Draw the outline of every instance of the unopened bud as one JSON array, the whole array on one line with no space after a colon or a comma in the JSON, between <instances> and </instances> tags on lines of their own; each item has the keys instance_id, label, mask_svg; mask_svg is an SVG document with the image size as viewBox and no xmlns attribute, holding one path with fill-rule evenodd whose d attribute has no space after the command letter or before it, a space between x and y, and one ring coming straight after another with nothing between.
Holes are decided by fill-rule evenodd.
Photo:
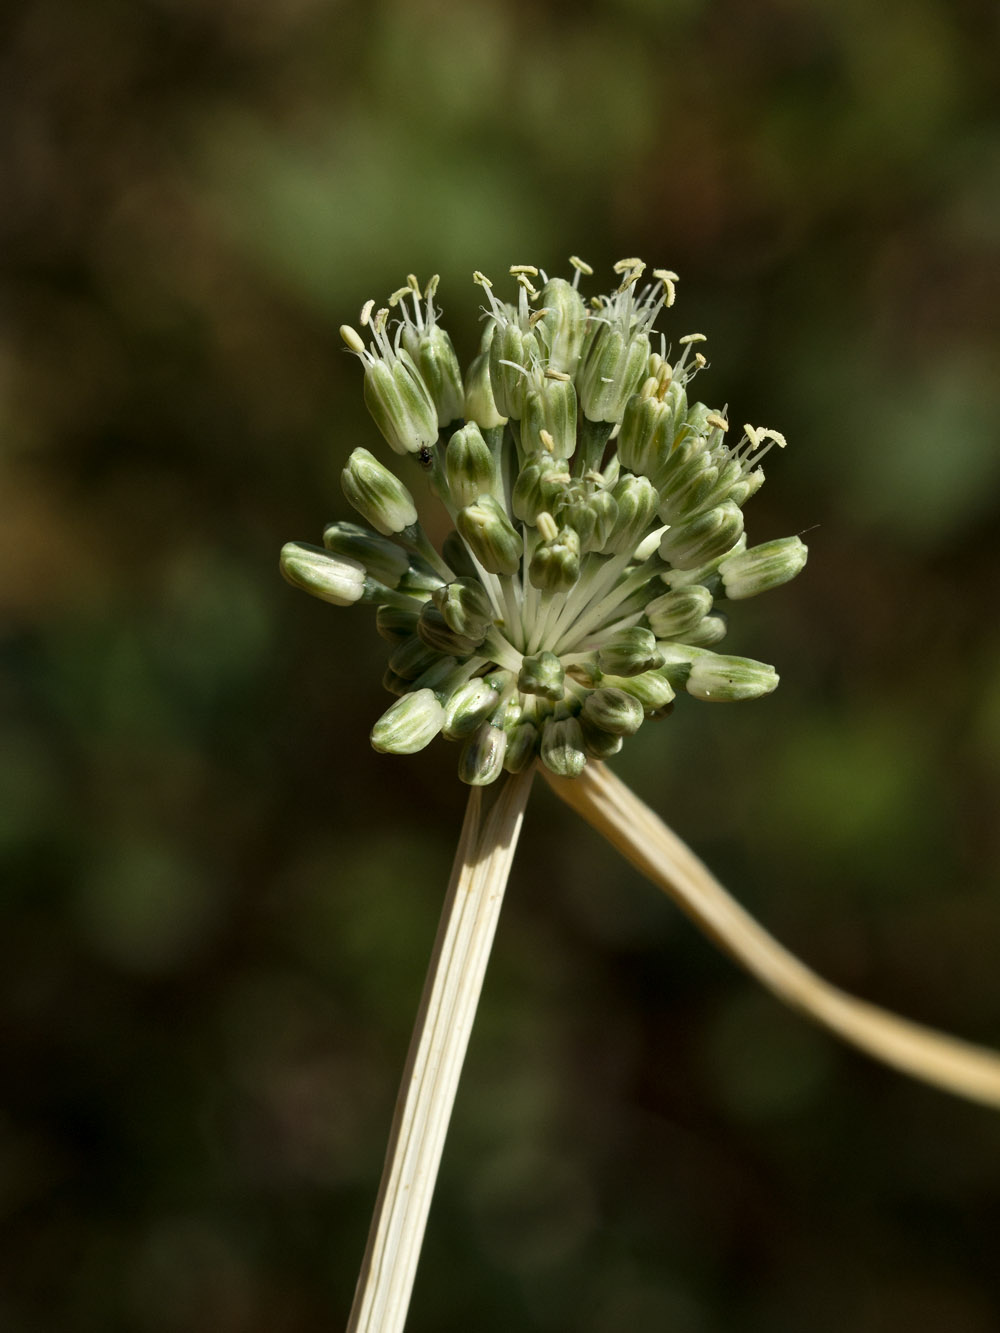
<instances>
[{"instance_id":1,"label":"unopened bud","mask_svg":"<svg viewBox=\"0 0 1000 1333\"><path fill-rule=\"evenodd\" d=\"M564 460L572 456L576 448L577 414L577 397L572 381L568 379L543 377L525 392L521 429L522 448L527 455L547 448L554 458ZM542 440L541 431L548 431L550 440L547 446Z\"/></svg>"},{"instance_id":2,"label":"unopened bud","mask_svg":"<svg viewBox=\"0 0 1000 1333\"><path fill-rule=\"evenodd\" d=\"M328 524L323 533L323 543L327 550L361 561L371 577L388 588L395 588L408 570L410 562L409 556L394 542L381 534L355 524L342 521Z\"/></svg>"},{"instance_id":3,"label":"unopened bud","mask_svg":"<svg viewBox=\"0 0 1000 1333\"><path fill-rule=\"evenodd\" d=\"M596 422L616 423L622 420L626 404L642 380L649 354L649 338L644 334L635 334L627 338L616 328L603 324L598 326L586 354L578 376L578 392L583 413L587 419Z\"/></svg>"},{"instance_id":4,"label":"unopened bud","mask_svg":"<svg viewBox=\"0 0 1000 1333\"><path fill-rule=\"evenodd\" d=\"M445 622L452 631L478 643L484 637L493 619L493 611L485 590L477 578L463 577L443 586L432 594L432 600L442 615Z\"/></svg>"},{"instance_id":5,"label":"unopened bud","mask_svg":"<svg viewBox=\"0 0 1000 1333\"><path fill-rule=\"evenodd\" d=\"M458 776L464 783L475 786L489 785L499 776L503 768L507 744L507 734L501 729L486 721L467 739L461 750L458 765Z\"/></svg>"},{"instance_id":6,"label":"unopened bud","mask_svg":"<svg viewBox=\"0 0 1000 1333\"><path fill-rule=\"evenodd\" d=\"M581 715L602 730L617 736L633 735L638 730L644 718L643 706L637 698L621 689L603 687L589 693L584 702Z\"/></svg>"},{"instance_id":7,"label":"unopened bud","mask_svg":"<svg viewBox=\"0 0 1000 1333\"><path fill-rule=\"evenodd\" d=\"M731 600L746 599L781 585L795 577L806 564L808 550L799 537L793 536L768 542L726 558L720 563L719 569L726 595Z\"/></svg>"},{"instance_id":8,"label":"unopened bud","mask_svg":"<svg viewBox=\"0 0 1000 1333\"><path fill-rule=\"evenodd\" d=\"M495 464L493 454L483 438L479 426L473 421L451 435L445 453L445 473L452 502L458 509L474 503L482 494L491 492L495 482Z\"/></svg>"},{"instance_id":9,"label":"unopened bud","mask_svg":"<svg viewBox=\"0 0 1000 1333\"><path fill-rule=\"evenodd\" d=\"M464 416L464 392L460 367L451 339L445 330L435 323L409 349L435 408L438 426L443 428Z\"/></svg>"},{"instance_id":10,"label":"unopened bud","mask_svg":"<svg viewBox=\"0 0 1000 1333\"><path fill-rule=\"evenodd\" d=\"M542 287L540 305L546 312L538 322L535 332L547 359L549 368L571 374L575 373L579 359L588 316L582 297L571 283L561 278L552 278Z\"/></svg>"},{"instance_id":11,"label":"unopened bud","mask_svg":"<svg viewBox=\"0 0 1000 1333\"><path fill-rule=\"evenodd\" d=\"M658 639L669 639L681 637L700 623L712 608L713 598L708 589L698 584L671 591L651 601L646 608L646 616L653 634Z\"/></svg>"},{"instance_id":12,"label":"unopened bud","mask_svg":"<svg viewBox=\"0 0 1000 1333\"><path fill-rule=\"evenodd\" d=\"M529 386L528 371L540 361L537 339L532 331L524 332L516 324L508 322L497 325L490 347L489 358L490 378L497 410L508 418L520 420L524 411L525 394Z\"/></svg>"},{"instance_id":13,"label":"unopened bud","mask_svg":"<svg viewBox=\"0 0 1000 1333\"><path fill-rule=\"evenodd\" d=\"M539 744L539 731L531 720L523 719L513 726L509 733L503 768L513 773L521 772L531 764L538 752Z\"/></svg>"},{"instance_id":14,"label":"unopened bud","mask_svg":"<svg viewBox=\"0 0 1000 1333\"><path fill-rule=\"evenodd\" d=\"M617 517L603 549L609 553L620 554L631 552L649 528L655 517L659 499L658 494L649 479L644 476L625 475L619 479L612 492L617 506Z\"/></svg>"},{"instance_id":15,"label":"unopened bud","mask_svg":"<svg viewBox=\"0 0 1000 1333\"><path fill-rule=\"evenodd\" d=\"M470 364L466 373L464 389L464 415L466 420L478 424L482 430L493 429L504 425L507 418L500 413L494 397L489 366L489 352L485 351L476 357Z\"/></svg>"},{"instance_id":16,"label":"unopened bud","mask_svg":"<svg viewBox=\"0 0 1000 1333\"><path fill-rule=\"evenodd\" d=\"M498 574L512 575L518 572L523 548L522 538L512 525L505 511L492 495L483 495L474 503L458 511L456 521L459 532L475 556L487 571Z\"/></svg>"},{"instance_id":17,"label":"unopened bud","mask_svg":"<svg viewBox=\"0 0 1000 1333\"><path fill-rule=\"evenodd\" d=\"M341 476L342 489L350 504L379 532L387 536L401 532L417 521L417 512L411 495L402 482L366 449L356 448L350 456Z\"/></svg>"},{"instance_id":18,"label":"unopened bud","mask_svg":"<svg viewBox=\"0 0 1000 1333\"><path fill-rule=\"evenodd\" d=\"M341 606L350 605L360 600L365 592L366 567L357 559L330 553L323 549L302 543L292 542L283 546L280 557L280 571L289 583L327 602Z\"/></svg>"},{"instance_id":19,"label":"unopened bud","mask_svg":"<svg viewBox=\"0 0 1000 1333\"><path fill-rule=\"evenodd\" d=\"M656 637L651 630L638 626L618 632L597 651L599 667L607 674L626 677L635 677L645 672L657 669L663 662L663 658L657 646Z\"/></svg>"},{"instance_id":20,"label":"unopened bud","mask_svg":"<svg viewBox=\"0 0 1000 1333\"><path fill-rule=\"evenodd\" d=\"M550 651L544 651L536 655L524 657L518 677L518 688L524 693L536 695L557 702L563 698L565 690L565 673L560 659Z\"/></svg>"},{"instance_id":21,"label":"unopened bud","mask_svg":"<svg viewBox=\"0 0 1000 1333\"><path fill-rule=\"evenodd\" d=\"M475 678L458 688L446 702L442 732L449 739L461 739L472 734L490 715L496 708L499 701L499 692L484 678Z\"/></svg>"},{"instance_id":22,"label":"unopened bud","mask_svg":"<svg viewBox=\"0 0 1000 1333\"><path fill-rule=\"evenodd\" d=\"M543 725L540 752L542 761L549 770L560 777L576 777L581 773L587 761L581 725L576 716L561 719L547 718Z\"/></svg>"},{"instance_id":23,"label":"unopened bud","mask_svg":"<svg viewBox=\"0 0 1000 1333\"><path fill-rule=\"evenodd\" d=\"M424 748L441 730L445 716L444 709L429 688L404 695L391 705L374 726L370 737L373 747L380 752L402 754L414 753Z\"/></svg>"},{"instance_id":24,"label":"unopened bud","mask_svg":"<svg viewBox=\"0 0 1000 1333\"><path fill-rule=\"evenodd\" d=\"M730 501L678 526L669 528L661 537L660 550L661 557L676 568L689 569L707 562L729 551L736 543L743 531L743 516L741 510Z\"/></svg>"},{"instance_id":25,"label":"unopened bud","mask_svg":"<svg viewBox=\"0 0 1000 1333\"><path fill-rule=\"evenodd\" d=\"M779 677L772 666L742 657L727 656L706 652L693 660L686 684L687 691L695 697L705 701L738 701L760 697L773 691L779 683Z\"/></svg>"},{"instance_id":26,"label":"unopened bud","mask_svg":"<svg viewBox=\"0 0 1000 1333\"><path fill-rule=\"evenodd\" d=\"M566 592L576 583L580 573L580 539L572 527L561 527L550 540L543 540L536 546L529 564L528 575L531 584L538 589L552 593Z\"/></svg>"},{"instance_id":27,"label":"unopened bud","mask_svg":"<svg viewBox=\"0 0 1000 1333\"><path fill-rule=\"evenodd\" d=\"M376 612L376 629L380 636L391 644L396 644L408 640L416 633L419 611L388 605L380 605Z\"/></svg>"},{"instance_id":28,"label":"unopened bud","mask_svg":"<svg viewBox=\"0 0 1000 1333\"><path fill-rule=\"evenodd\" d=\"M652 670L633 677L623 677L607 675L603 678L602 686L620 689L633 696L639 701L647 715L658 713L673 701L675 694L674 688L665 674L658 670Z\"/></svg>"}]
</instances>

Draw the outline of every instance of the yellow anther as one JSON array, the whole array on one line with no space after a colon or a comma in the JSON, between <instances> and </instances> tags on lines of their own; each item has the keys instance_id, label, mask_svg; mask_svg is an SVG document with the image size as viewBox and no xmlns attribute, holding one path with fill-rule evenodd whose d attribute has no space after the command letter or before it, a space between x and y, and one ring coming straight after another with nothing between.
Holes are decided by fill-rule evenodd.
<instances>
[{"instance_id":1,"label":"yellow anther","mask_svg":"<svg viewBox=\"0 0 1000 1333\"><path fill-rule=\"evenodd\" d=\"M525 275L537 276L539 272L538 267L531 265L514 265L510 267L509 271L512 276Z\"/></svg>"},{"instance_id":2,"label":"yellow anther","mask_svg":"<svg viewBox=\"0 0 1000 1333\"><path fill-rule=\"evenodd\" d=\"M550 312L550 308L542 308L533 312L529 317L529 327L534 328L538 321Z\"/></svg>"},{"instance_id":3,"label":"yellow anther","mask_svg":"<svg viewBox=\"0 0 1000 1333\"><path fill-rule=\"evenodd\" d=\"M545 429L539 430L539 438L545 450L551 454L554 450L555 441L551 433Z\"/></svg>"},{"instance_id":4,"label":"yellow anther","mask_svg":"<svg viewBox=\"0 0 1000 1333\"><path fill-rule=\"evenodd\" d=\"M481 272L477 270L473 274L473 279L477 284L490 289L493 287L492 281Z\"/></svg>"},{"instance_id":5,"label":"yellow anther","mask_svg":"<svg viewBox=\"0 0 1000 1333\"><path fill-rule=\"evenodd\" d=\"M572 376L567 373L548 368L544 372L544 377L548 379L566 382L571 381Z\"/></svg>"},{"instance_id":6,"label":"yellow anther","mask_svg":"<svg viewBox=\"0 0 1000 1333\"><path fill-rule=\"evenodd\" d=\"M641 259L635 258L628 258L617 261L613 266L613 271L617 273L636 272L638 277L645 269L645 263Z\"/></svg>"},{"instance_id":7,"label":"yellow anther","mask_svg":"<svg viewBox=\"0 0 1000 1333\"><path fill-rule=\"evenodd\" d=\"M708 414L705 423L723 431L729 430L729 422L722 415L713 412Z\"/></svg>"},{"instance_id":8,"label":"yellow anther","mask_svg":"<svg viewBox=\"0 0 1000 1333\"><path fill-rule=\"evenodd\" d=\"M680 345L686 345L698 342L707 341L707 336L700 333L694 333L683 336L679 340Z\"/></svg>"},{"instance_id":9,"label":"yellow anther","mask_svg":"<svg viewBox=\"0 0 1000 1333\"><path fill-rule=\"evenodd\" d=\"M340 327L340 334L343 340L349 349L356 353L364 353L364 343L359 334L352 327L345 324Z\"/></svg>"},{"instance_id":10,"label":"yellow anther","mask_svg":"<svg viewBox=\"0 0 1000 1333\"><path fill-rule=\"evenodd\" d=\"M708 364L707 359L701 352L696 352L694 360L696 369L703 369Z\"/></svg>"},{"instance_id":11,"label":"yellow anther","mask_svg":"<svg viewBox=\"0 0 1000 1333\"><path fill-rule=\"evenodd\" d=\"M537 299L539 292L534 288L526 274L522 272L516 275L516 279L518 283L527 293L531 299Z\"/></svg>"},{"instance_id":12,"label":"yellow anther","mask_svg":"<svg viewBox=\"0 0 1000 1333\"><path fill-rule=\"evenodd\" d=\"M404 286L392 293L388 299L390 307L394 307L404 298L412 294L413 290L411 286Z\"/></svg>"},{"instance_id":13,"label":"yellow anther","mask_svg":"<svg viewBox=\"0 0 1000 1333\"><path fill-rule=\"evenodd\" d=\"M407 282L409 290L419 296L420 294L420 286L418 280L413 273L407 275Z\"/></svg>"},{"instance_id":14,"label":"yellow anther","mask_svg":"<svg viewBox=\"0 0 1000 1333\"><path fill-rule=\"evenodd\" d=\"M360 322L363 328L370 323L371 318L371 314L375 304L374 299L370 299L363 307L360 314Z\"/></svg>"},{"instance_id":15,"label":"yellow anther","mask_svg":"<svg viewBox=\"0 0 1000 1333\"><path fill-rule=\"evenodd\" d=\"M580 272L588 276L593 274L593 267L575 255L571 255L568 260L572 266Z\"/></svg>"},{"instance_id":16,"label":"yellow anther","mask_svg":"<svg viewBox=\"0 0 1000 1333\"><path fill-rule=\"evenodd\" d=\"M537 516L535 525L543 541L548 542L554 541L558 535L558 527L554 518L551 514L546 511L541 511Z\"/></svg>"},{"instance_id":17,"label":"yellow anther","mask_svg":"<svg viewBox=\"0 0 1000 1333\"><path fill-rule=\"evenodd\" d=\"M424 291L425 298L431 298L435 295L439 285L440 279L440 274L433 274Z\"/></svg>"}]
</instances>

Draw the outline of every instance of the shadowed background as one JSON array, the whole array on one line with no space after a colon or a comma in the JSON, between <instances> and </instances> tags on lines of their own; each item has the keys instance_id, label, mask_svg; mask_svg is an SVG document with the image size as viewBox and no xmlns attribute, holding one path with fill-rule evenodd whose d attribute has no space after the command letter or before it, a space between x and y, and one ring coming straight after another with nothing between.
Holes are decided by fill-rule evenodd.
<instances>
[{"instance_id":1,"label":"shadowed background","mask_svg":"<svg viewBox=\"0 0 1000 1333\"><path fill-rule=\"evenodd\" d=\"M324 520L349 516L337 474L356 443L385 455L336 328L414 273L441 272L440 304L464 362L476 347L479 295L470 274L528 261L563 274L570 251L592 262L601 291L617 258L634 254L682 274L669 333L707 332L712 363L698 392L790 440L747 512L751 541L806 532L811 563L791 586L733 609L730 650L776 663L784 683L771 699L717 710L683 698L671 720L646 726L615 765L768 925L830 979L927 1022L1000 1045L1000 635L995 608L1000 512L1000 117L997 9L985 0L529 3L298 0L31 0L0 19L0 502L3 1097L0 1101L0 1325L11 1333L305 1333L342 1327L354 1288L397 1083L464 803L451 745L399 760L369 750L385 653L367 610L324 607L282 584L275 563L283 540L318 541ZM537 784L448 1143L409 1327L412 1331L882 1333L1000 1329L1000 1119L879 1069L780 1009Z\"/></svg>"}]
</instances>

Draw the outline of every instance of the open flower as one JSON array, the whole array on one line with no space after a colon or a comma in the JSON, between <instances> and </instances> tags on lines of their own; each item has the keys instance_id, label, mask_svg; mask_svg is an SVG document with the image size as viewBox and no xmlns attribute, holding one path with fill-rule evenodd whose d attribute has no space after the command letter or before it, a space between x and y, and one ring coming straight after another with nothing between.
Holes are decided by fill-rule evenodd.
<instances>
[{"instance_id":1,"label":"open flower","mask_svg":"<svg viewBox=\"0 0 1000 1333\"><path fill-rule=\"evenodd\" d=\"M373 743L382 752L411 753L441 733L462 743L458 772L465 782L479 786L540 761L556 776L577 776L589 760L612 756L645 719L663 717L681 690L701 700L731 701L764 696L779 683L773 667L714 650L727 630L719 605L775 587L803 569L807 550L797 537L747 548L742 507L764 481L760 461L782 435L751 426L731 445L726 414L690 397L695 376L706 366L700 333L678 337L672 363L665 335L652 347L656 320L674 304L676 274L659 268L645 284L643 262L630 258L617 264L618 286L586 307L578 288L589 267L574 258L574 279L550 278L532 265L513 266L514 302L505 305L482 274L475 275L487 301L483 347L462 384L457 361L434 304L436 276L422 292L414 276L374 315L369 301L360 322L372 332L371 349L348 327L343 337L366 364L366 402L393 449L418 455L455 528L439 555L422 534L408 489L366 450L356 449L344 471L345 496L378 533L396 542L406 571L389 583L380 577L384 561L370 561L363 587L355 572L351 593L392 613L386 685L398 698L374 728ZM330 598L323 562L304 567L298 544L283 555L283 569L296 584ZM331 524L324 537L327 548L365 564L361 543L343 536L349 525Z\"/></svg>"}]
</instances>

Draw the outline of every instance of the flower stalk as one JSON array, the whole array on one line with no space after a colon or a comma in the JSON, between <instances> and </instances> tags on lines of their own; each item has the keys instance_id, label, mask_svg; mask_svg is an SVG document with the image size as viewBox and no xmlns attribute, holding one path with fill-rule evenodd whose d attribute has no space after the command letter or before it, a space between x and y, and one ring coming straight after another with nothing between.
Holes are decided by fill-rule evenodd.
<instances>
[{"instance_id":1,"label":"flower stalk","mask_svg":"<svg viewBox=\"0 0 1000 1333\"><path fill-rule=\"evenodd\" d=\"M483 786L471 788L452 873L400 1087L380 1188L348 1326L348 1333L400 1333L404 1325L441 1156L505 890L533 777L532 767L506 777L488 813L484 813Z\"/></svg>"},{"instance_id":2,"label":"flower stalk","mask_svg":"<svg viewBox=\"0 0 1000 1333\"><path fill-rule=\"evenodd\" d=\"M554 792L615 846L635 867L662 889L714 942L783 1001L872 1056L905 1073L960 1096L1000 1109L1000 1057L995 1052L929 1029L848 994L824 980L781 945L735 901L704 864L664 822L603 764L591 764L572 782L542 770Z\"/></svg>"}]
</instances>

